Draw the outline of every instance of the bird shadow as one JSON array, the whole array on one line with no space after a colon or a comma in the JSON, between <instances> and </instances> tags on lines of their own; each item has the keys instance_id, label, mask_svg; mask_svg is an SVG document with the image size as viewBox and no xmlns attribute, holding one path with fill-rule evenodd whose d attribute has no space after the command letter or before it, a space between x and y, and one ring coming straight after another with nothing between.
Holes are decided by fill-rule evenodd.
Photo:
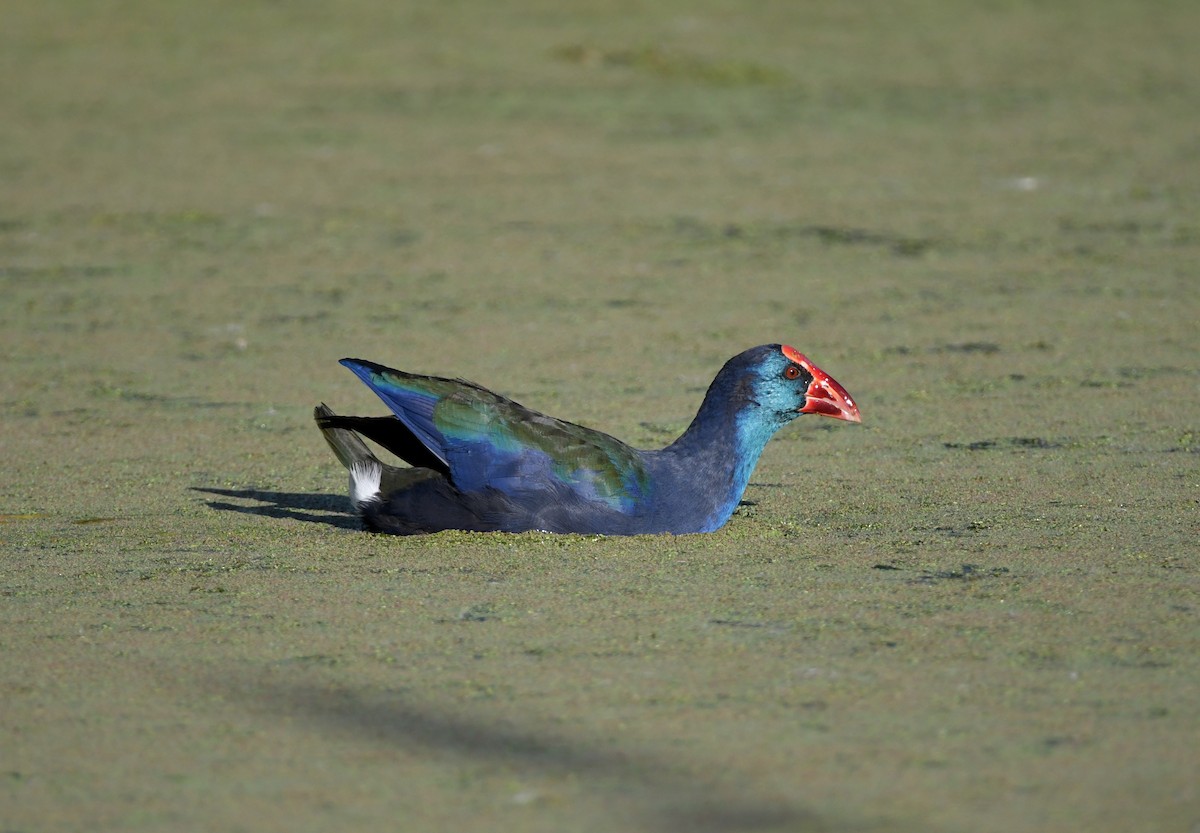
<instances>
[{"instance_id":1,"label":"bird shadow","mask_svg":"<svg viewBox=\"0 0 1200 833\"><path fill-rule=\"evenodd\" d=\"M451 714L442 708L411 703L401 691L363 693L346 687L262 679L232 684L237 694L254 702L253 707L291 718L302 716L304 724L406 749L419 748L476 762L493 762L533 774L552 777L569 776L603 798L608 793L621 795L620 802L604 802L624 828L684 833L718 833L784 831L811 833L830 830L829 820L792 802L755 795L754 788L736 791L701 778L690 778L680 763L630 749L602 749L581 739L525 728L510 721L499 722ZM228 694L232 680L224 677L220 685Z\"/></svg>"},{"instance_id":2,"label":"bird shadow","mask_svg":"<svg viewBox=\"0 0 1200 833\"><path fill-rule=\"evenodd\" d=\"M233 503L222 500L204 500L209 509L283 519L289 519L312 523L319 523L343 529L361 530L361 523L358 518L348 513L348 500L344 494L328 494L285 492L254 489L225 489L210 487L190 487L191 491L246 501L255 501L249 504Z\"/></svg>"}]
</instances>

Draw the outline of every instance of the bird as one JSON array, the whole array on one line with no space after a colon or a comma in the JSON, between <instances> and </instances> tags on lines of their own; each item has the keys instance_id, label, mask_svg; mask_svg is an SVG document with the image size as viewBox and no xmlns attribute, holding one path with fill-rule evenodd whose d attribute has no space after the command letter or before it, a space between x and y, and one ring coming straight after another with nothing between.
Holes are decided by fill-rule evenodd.
<instances>
[{"instance_id":1,"label":"bird","mask_svg":"<svg viewBox=\"0 0 1200 833\"><path fill-rule=\"evenodd\" d=\"M709 533L720 529L734 513L767 441L781 428L803 414L815 414L855 423L862 422L858 407L844 387L791 346L771 344L751 348L730 359L715 376L692 423L674 442L662 449L639 450L606 433L543 414L466 380L414 374L355 357L340 360L393 412L389 417L338 416L324 402L314 409L314 418L330 448L349 471L349 498L367 531L401 536L454 530L482 532L542 532L612 535ZM407 468L383 463L362 439L366 437L408 464Z\"/></svg>"}]
</instances>

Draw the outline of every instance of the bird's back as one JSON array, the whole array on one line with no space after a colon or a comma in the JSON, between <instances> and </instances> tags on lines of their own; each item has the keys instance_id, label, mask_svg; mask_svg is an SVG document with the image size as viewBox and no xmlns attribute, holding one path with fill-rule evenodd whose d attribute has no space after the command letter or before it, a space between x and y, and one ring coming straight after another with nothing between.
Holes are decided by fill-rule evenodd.
<instances>
[{"instance_id":1,"label":"bird's back","mask_svg":"<svg viewBox=\"0 0 1200 833\"><path fill-rule=\"evenodd\" d=\"M426 485L422 500L446 500L456 492L491 525L502 516L522 510L531 517L520 524L545 523L524 528L550 528L591 515L611 520L636 515L648 496L649 480L643 453L608 434L542 414L469 382L407 373L362 360L348 359L342 362L375 392L416 440L446 467L449 490L440 485Z\"/></svg>"}]
</instances>

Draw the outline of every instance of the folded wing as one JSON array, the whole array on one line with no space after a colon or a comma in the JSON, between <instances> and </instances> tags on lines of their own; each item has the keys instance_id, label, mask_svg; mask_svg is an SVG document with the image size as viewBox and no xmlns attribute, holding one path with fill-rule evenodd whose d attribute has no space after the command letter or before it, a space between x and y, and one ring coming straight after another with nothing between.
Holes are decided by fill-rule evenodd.
<instances>
[{"instance_id":1,"label":"folded wing","mask_svg":"<svg viewBox=\"0 0 1200 833\"><path fill-rule=\"evenodd\" d=\"M493 488L511 496L569 490L576 497L600 502L617 511L631 511L647 493L648 479L641 453L608 434L549 417L469 382L406 373L360 359L344 359L341 363L351 370L382 399L427 455L424 466L444 468L455 487L464 492ZM400 439L384 445L416 466L421 456Z\"/></svg>"}]
</instances>

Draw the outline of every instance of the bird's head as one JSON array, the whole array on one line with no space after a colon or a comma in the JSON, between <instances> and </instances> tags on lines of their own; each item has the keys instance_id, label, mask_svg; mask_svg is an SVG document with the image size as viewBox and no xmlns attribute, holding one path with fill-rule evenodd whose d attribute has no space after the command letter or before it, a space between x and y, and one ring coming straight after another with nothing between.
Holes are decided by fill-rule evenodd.
<instances>
[{"instance_id":1,"label":"bird's head","mask_svg":"<svg viewBox=\"0 0 1200 833\"><path fill-rule=\"evenodd\" d=\"M770 420L783 424L802 414L817 414L856 423L862 422L858 407L844 387L814 364L803 354L789 346L776 344L754 348L731 360L730 365L743 364L739 394L746 404L763 410Z\"/></svg>"}]
</instances>

